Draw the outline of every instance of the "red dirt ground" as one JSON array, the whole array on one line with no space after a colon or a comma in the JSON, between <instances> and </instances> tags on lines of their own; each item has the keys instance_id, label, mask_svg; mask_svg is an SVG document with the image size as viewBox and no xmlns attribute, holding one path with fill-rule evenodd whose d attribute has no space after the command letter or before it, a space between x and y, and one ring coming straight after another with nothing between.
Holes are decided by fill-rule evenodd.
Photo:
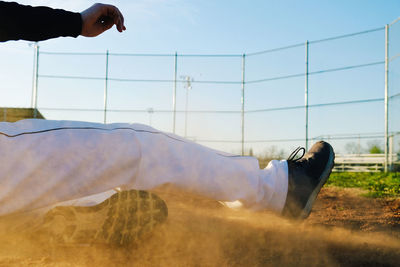
<instances>
[{"instance_id":1,"label":"red dirt ground","mask_svg":"<svg viewBox=\"0 0 400 267\"><path fill-rule=\"evenodd\" d=\"M364 192L358 189L340 188L328 187L323 189L316 202L313 208L313 211L306 223L317 225L323 225L329 227L334 226L356 231L360 231L368 233L379 232L387 233L400 240L400 198L368 198L359 196Z\"/></svg>"},{"instance_id":2,"label":"red dirt ground","mask_svg":"<svg viewBox=\"0 0 400 267\"><path fill-rule=\"evenodd\" d=\"M23 234L33 224L39 222L41 217L36 214L10 216L0 220L1 239L0 246L0 266L180 266L400 266L400 199L373 199L360 196L361 191L355 189L323 188L309 218L303 222L286 220L274 214L265 212L235 211L223 207L217 202L182 192L167 186L154 191L166 201L169 209L169 217L166 223L155 230L153 234L142 241L137 248L129 249L83 246L55 247L48 244L45 237L32 239Z\"/></svg>"}]
</instances>

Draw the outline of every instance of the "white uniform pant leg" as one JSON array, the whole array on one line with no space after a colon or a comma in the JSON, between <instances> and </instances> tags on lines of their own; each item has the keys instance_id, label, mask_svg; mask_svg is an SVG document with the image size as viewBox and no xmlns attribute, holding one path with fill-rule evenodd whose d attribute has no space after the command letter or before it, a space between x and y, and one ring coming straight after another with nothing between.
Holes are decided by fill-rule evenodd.
<instances>
[{"instance_id":1,"label":"white uniform pant leg","mask_svg":"<svg viewBox=\"0 0 400 267\"><path fill-rule=\"evenodd\" d=\"M287 161L272 161L266 169L260 170L256 159L252 157L240 157L213 150L176 136L159 131L147 126L136 124L104 124L64 121L25 120L17 123L0 123L0 214L33 209L50 205L59 202L79 198L109 190L115 187L143 189L149 189L167 183L219 200L226 201L242 200L248 207L259 209L270 209L278 211L282 210L286 198L287 188Z\"/></svg>"}]
</instances>

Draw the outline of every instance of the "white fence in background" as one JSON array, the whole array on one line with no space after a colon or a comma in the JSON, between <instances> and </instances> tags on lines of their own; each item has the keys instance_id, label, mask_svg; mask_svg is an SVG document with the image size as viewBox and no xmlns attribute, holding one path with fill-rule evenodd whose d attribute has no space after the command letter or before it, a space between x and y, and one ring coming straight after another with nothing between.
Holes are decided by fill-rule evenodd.
<instances>
[{"instance_id":1,"label":"white fence in background","mask_svg":"<svg viewBox=\"0 0 400 267\"><path fill-rule=\"evenodd\" d=\"M335 166L333 171L340 172L374 172L383 171L385 166L385 154L340 154L335 156ZM393 166L394 169L396 166L400 166L400 154L390 154L389 157L390 166Z\"/></svg>"}]
</instances>

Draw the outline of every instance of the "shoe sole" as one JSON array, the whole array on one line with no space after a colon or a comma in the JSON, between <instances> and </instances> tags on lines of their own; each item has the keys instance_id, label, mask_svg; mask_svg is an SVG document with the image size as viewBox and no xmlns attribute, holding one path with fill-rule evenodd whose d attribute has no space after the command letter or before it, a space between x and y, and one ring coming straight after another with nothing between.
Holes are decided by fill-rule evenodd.
<instances>
[{"instance_id":1,"label":"shoe sole","mask_svg":"<svg viewBox=\"0 0 400 267\"><path fill-rule=\"evenodd\" d=\"M151 232L155 226L165 221L168 215L168 210L164 201L153 193L137 190L130 190L116 193L98 205L86 207L78 206L59 206L52 209L45 215L43 228L57 244L101 244L121 246L127 246L135 244L146 234Z\"/></svg>"},{"instance_id":2,"label":"shoe sole","mask_svg":"<svg viewBox=\"0 0 400 267\"><path fill-rule=\"evenodd\" d=\"M332 147L330 145L330 153L328 161L324 170L320 177L320 181L313 191L310 195L306 204L299 217L301 219L306 219L309 215L311 212L314 203L321 189L328 179L331 173L334 166L334 163L335 155Z\"/></svg>"}]
</instances>

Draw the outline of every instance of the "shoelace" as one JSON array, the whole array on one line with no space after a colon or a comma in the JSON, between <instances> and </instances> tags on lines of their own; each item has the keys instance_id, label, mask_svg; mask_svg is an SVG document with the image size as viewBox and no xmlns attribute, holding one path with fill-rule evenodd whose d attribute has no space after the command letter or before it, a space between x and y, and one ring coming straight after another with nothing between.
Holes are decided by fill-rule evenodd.
<instances>
[{"instance_id":1,"label":"shoelace","mask_svg":"<svg viewBox=\"0 0 400 267\"><path fill-rule=\"evenodd\" d=\"M296 162L302 158L305 154L305 148L303 147L299 147L295 149L290 155L287 160L288 161ZM295 158L299 152L300 151L302 150L302 155L296 159Z\"/></svg>"}]
</instances>

